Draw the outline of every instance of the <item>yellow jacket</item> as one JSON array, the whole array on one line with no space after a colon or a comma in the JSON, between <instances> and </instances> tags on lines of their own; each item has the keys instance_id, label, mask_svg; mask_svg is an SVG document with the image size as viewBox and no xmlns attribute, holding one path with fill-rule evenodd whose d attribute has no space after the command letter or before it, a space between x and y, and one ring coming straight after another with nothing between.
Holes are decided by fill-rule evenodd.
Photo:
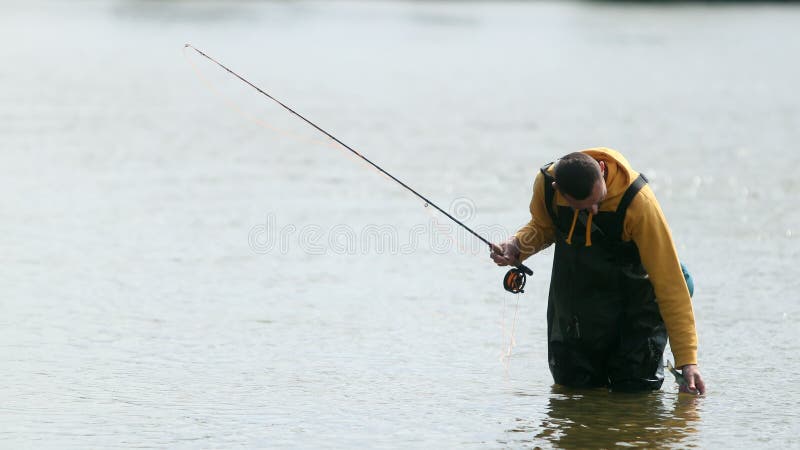
<instances>
[{"instance_id":1,"label":"yellow jacket","mask_svg":"<svg viewBox=\"0 0 800 450\"><path fill-rule=\"evenodd\" d=\"M660 312L666 326L676 366L680 367L687 364L697 364L697 338L692 304L668 224L657 200L649 185L645 185L636 195L628 208L624 222L622 241L633 241L638 247L642 263L654 288ZM555 239L554 225L544 203L544 177L540 172L534 181L534 193L530 204L531 220L516 233L520 246L522 260L551 245ZM615 211L626 189L639 175L619 152L606 148L593 148L582 151L599 161L604 161L607 169L606 183L607 196L599 205L600 211ZM566 200L556 191L554 200L557 205L568 206ZM554 166L550 166L551 175Z\"/></svg>"}]
</instances>

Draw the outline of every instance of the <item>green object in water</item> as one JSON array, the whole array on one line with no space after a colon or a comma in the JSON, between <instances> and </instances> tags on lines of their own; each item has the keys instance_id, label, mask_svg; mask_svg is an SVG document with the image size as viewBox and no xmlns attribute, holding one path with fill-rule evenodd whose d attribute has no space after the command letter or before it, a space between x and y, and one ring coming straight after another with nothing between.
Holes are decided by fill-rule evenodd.
<instances>
[{"instance_id":1,"label":"green object in water","mask_svg":"<svg viewBox=\"0 0 800 450\"><path fill-rule=\"evenodd\" d=\"M691 297L693 296L694 289L694 285L693 278L687 268L683 263L680 263L681 267L687 286L688 289Z\"/></svg>"}]
</instances>

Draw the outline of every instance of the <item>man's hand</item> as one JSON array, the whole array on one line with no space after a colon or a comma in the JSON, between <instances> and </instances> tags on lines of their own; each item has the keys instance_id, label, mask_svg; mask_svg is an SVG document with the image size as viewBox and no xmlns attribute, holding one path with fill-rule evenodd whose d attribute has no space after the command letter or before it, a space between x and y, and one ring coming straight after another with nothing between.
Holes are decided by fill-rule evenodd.
<instances>
[{"instance_id":1,"label":"man's hand","mask_svg":"<svg viewBox=\"0 0 800 450\"><path fill-rule=\"evenodd\" d=\"M493 261L499 266L515 265L519 263L520 252L519 247L519 243L516 237L513 237L498 245L492 244L490 256Z\"/></svg>"},{"instance_id":2,"label":"man's hand","mask_svg":"<svg viewBox=\"0 0 800 450\"><path fill-rule=\"evenodd\" d=\"M679 388L681 392L696 394L705 394L705 385L697 365L693 364L690 364L682 366L682 376L687 380L687 385L683 385Z\"/></svg>"}]
</instances>

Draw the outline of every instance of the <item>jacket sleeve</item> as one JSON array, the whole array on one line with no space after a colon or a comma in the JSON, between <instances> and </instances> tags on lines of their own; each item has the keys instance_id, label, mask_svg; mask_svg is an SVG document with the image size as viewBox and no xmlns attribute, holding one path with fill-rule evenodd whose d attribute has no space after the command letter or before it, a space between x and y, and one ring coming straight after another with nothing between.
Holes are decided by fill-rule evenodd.
<instances>
[{"instance_id":1,"label":"jacket sleeve","mask_svg":"<svg viewBox=\"0 0 800 450\"><path fill-rule=\"evenodd\" d=\"M690 295L684 278L668 224L658 202L649 186L645 186L631 204L626 214L624 240L626 235L637 245L643 265L654 288L660 312L665 322L676 367L680 367L687 364L697 364L697 346L698 342L692 305Z\"/></svg>"},{"instance_id":2,"label":"jacket sleeve","mask_svg":"<svg viewBox=\"0 0 800 450\"><path fill-rule=\"evenodd\" d=\"M542 174L538 173L534 182L533 195L529 207L531 215L531 220L518 231L515 235L520 244L520 260L524 260L536 253L550 246L554 241L555 232L553 223L551 218L547 211L544 197L544 186L545 180Z\"/></svg>"}]
</instances>

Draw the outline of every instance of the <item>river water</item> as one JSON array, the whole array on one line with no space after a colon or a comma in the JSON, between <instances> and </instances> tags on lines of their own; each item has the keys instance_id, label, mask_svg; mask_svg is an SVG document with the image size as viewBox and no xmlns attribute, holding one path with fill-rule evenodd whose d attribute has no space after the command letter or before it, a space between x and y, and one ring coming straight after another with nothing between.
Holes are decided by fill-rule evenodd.
<instances>
[{"instance_id":1,"label":"river water","mask_svg":"<svg viewBox=\"0 0 800 450\"><path fill-rule=\"evenodd\" d=\"M0 7L0 255L3 267L0 283L0 448L355 448L574 448L626 446L677 448L800 447L798 234L800 79L800 8L792 4L652 4L589 2L306 2L112 0L63 2L4 2ZM617 148L649 178L671 225L682 259L693 272L701 367L709 389L703 398L679 395L670 375L660 391L642 396L566 390L553 386L546 363L545 310L552 252L528 260L535 271L524 294L514 298L499 287L503 271L490 264L485 248L438 213L241 84L183 47L189 41L308 116L484 235L500 240L526 221L531 184L538 167L569 151L596 146Z\"/></svg>"}]
</instances>

